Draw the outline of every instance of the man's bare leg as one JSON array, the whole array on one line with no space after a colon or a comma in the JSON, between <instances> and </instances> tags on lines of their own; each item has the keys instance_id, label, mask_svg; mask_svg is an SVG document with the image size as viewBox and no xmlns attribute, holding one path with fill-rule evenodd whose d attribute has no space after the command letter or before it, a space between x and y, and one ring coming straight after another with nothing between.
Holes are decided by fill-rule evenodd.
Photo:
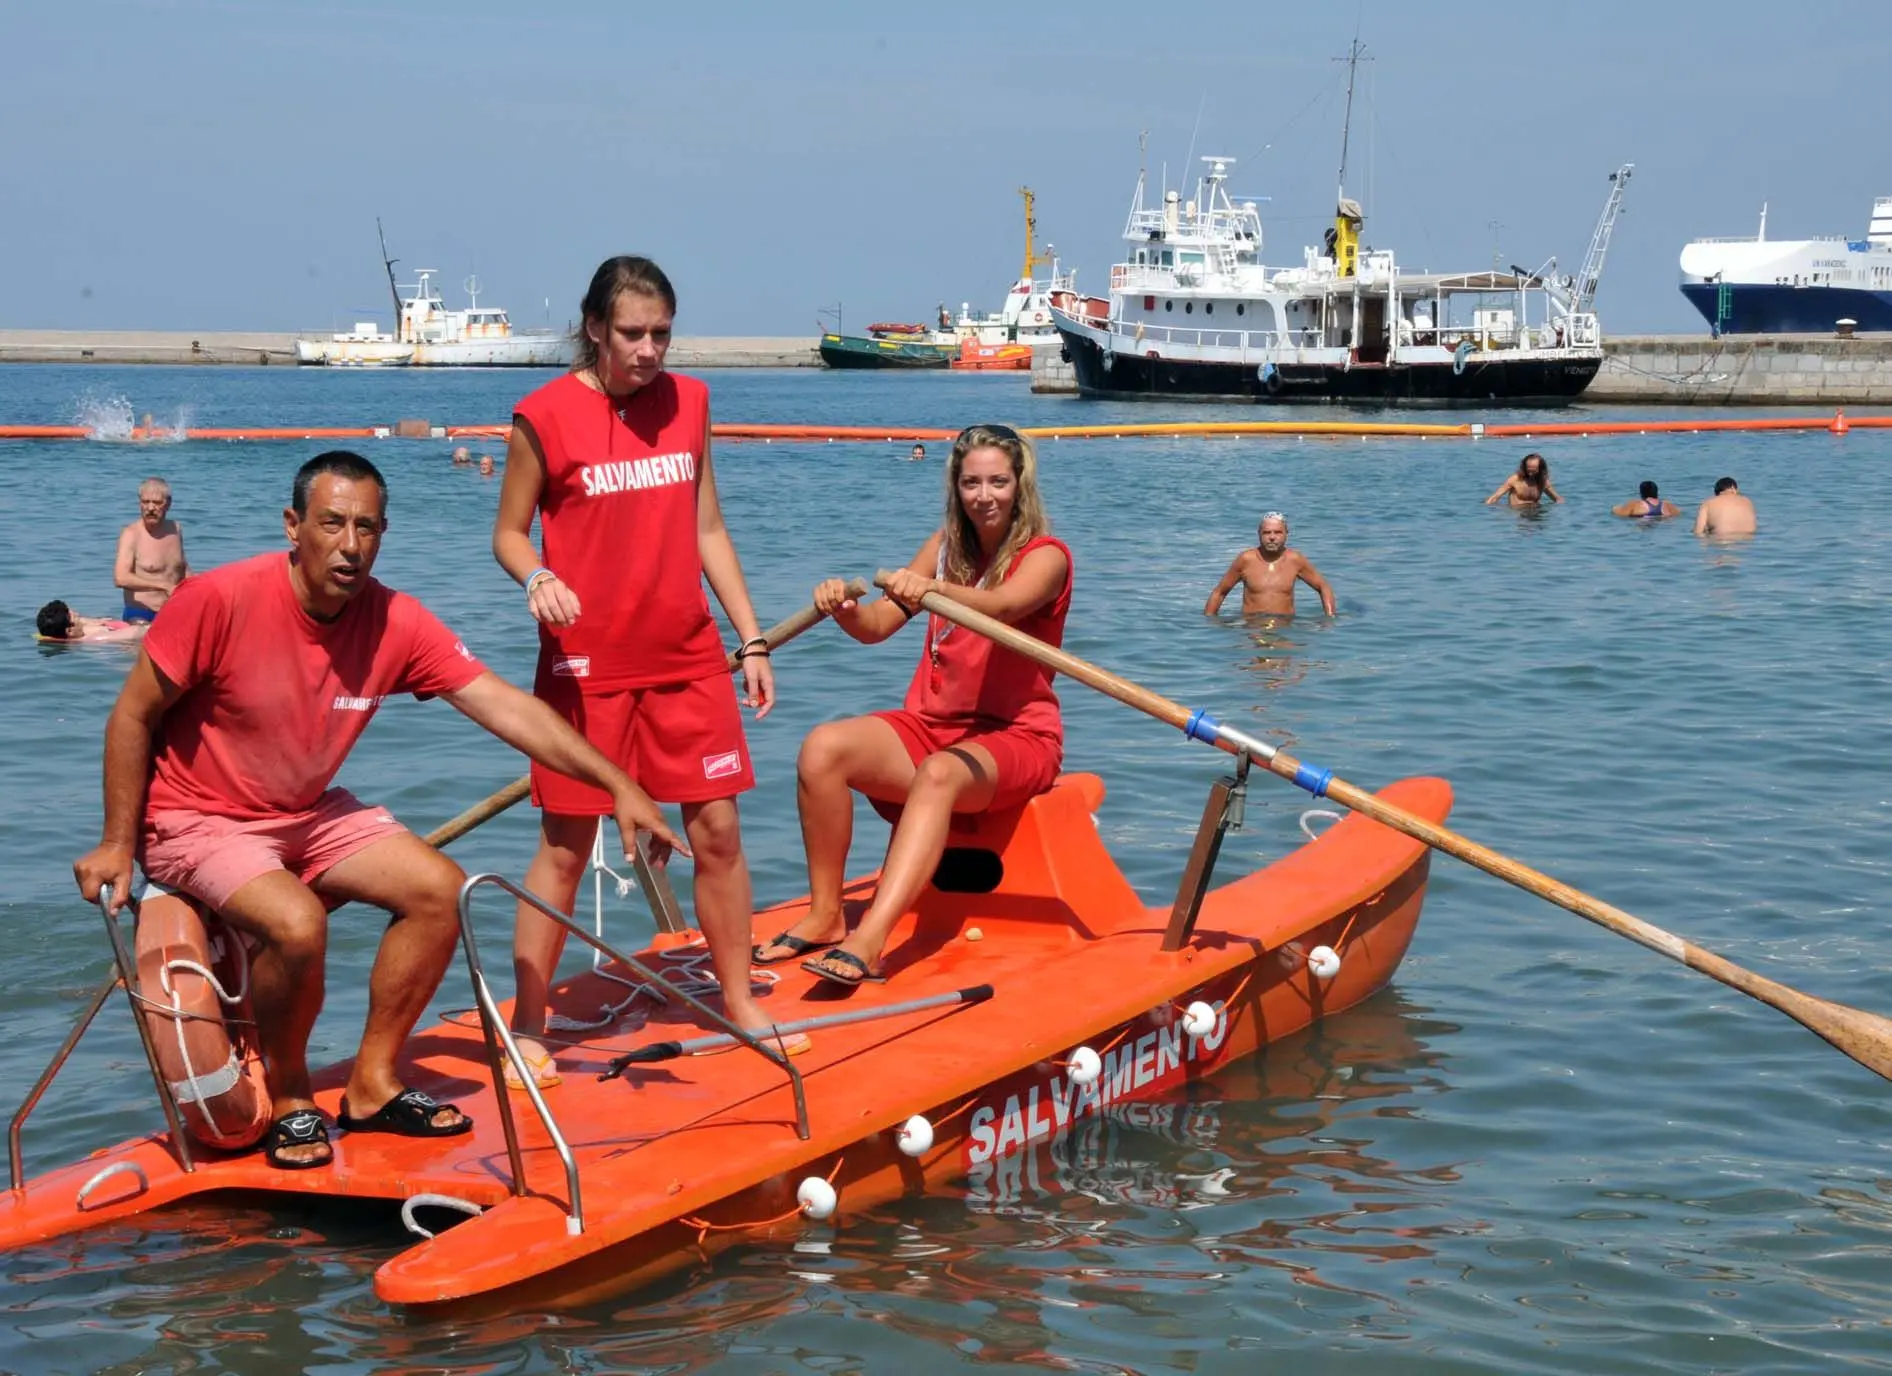
<instances>
[{"instance_id":1,"label":"man's bare leg","mask_svg":"<svg viewBox=\"0 0 1892 1376\"><path fill-rule=\"evenodd\" d=\"M371 972L368 1010L363 1036L344 1094L344 1112L357 1119L370 1117L404 1089L396 1070L396 1057L443 977L458 938L457 894L465 875L456 863L408 832L378 841L332 867L314 882L323 899L363 902L392 914ZM444 1105L431 1116L435 1126L447 1127L465 1116Z\"/></svg>"},{"instance_id":2,"label":"man's bare leg","mask_svg":"<svg viewBox=\"0 0 1892 1376\"><path fill-rule=\"evenodd\" d=\"M323 1004L328 914L321 899L286 870L273 870L243 884L218 911L225 922L262 943L250 959L250 984L258 1041L271 1098L271 1119L279 1119L296 1110L314 1108L307 1058L308 1040ZM322 1142L284 1148L277 1154L288 1162L323 1162L333 1154Z\"/></svg>"}]
</instances>

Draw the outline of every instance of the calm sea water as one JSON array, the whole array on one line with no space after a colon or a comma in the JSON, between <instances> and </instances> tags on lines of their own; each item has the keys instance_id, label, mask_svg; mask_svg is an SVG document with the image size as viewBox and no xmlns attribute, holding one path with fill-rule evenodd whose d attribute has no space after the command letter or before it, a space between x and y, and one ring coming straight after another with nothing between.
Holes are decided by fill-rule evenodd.
<instances>
[{"instance_id":1,"label":"calm sea water","mask_svg":"<svg viewBox=\"0 0 1892 1376\"><path fill-rule=\"evenodd\" d=\"M1000 1200L944 1191L735 1252L663 1288L576 1313L434 1323L391 1312L372 1296L371 1270L405 1243L391 1210L326 1206L192 1208L4 1257L0 1371L927 1371L998 1366L1081 1371L1799 1371L1892 1367L1892 1089L1771 1010L1487 877L1439 859L1414 948L1387 994L1174 1099L1103 1122L1032 1159L1018 1191ZM1370 785L1425 772L1453 780L1458 829L1789 984L1847 1003L1889 1011L1891 556L1867 474L1892 461L1892 435L1858 433L1557 439L1544 446L1568 505L1536 514L1481 506L1523 447L1459 441L1129 440L1047 443L1043 486L1079 569L1068 648ZM7 1110L40 1070L109 961L96 918L73 893L68 862L97 836L101 724L129 659L107 648L43 652L31 643L32 610L55 595L88 612L111 610L111 550L146 473L168 476L199 568L277 545L290 475L313 444L0 444L6 634L0 640L0 916L8 936L0 1057ZM716 456L724 503L765 622L800 606L816 579L905 561L942 510L941 463L906 464L903 445L721 445ZM528 377L16 367L0 371L0 422L58 422L123 408L198 425L503 420ZM527 683L535 644L518 595L486 548L498 483L450 466L445 443L372 442L393 484L392 529L378 573L426 600L500 673ZM1218 755L1081 688L1066 686L1069 764L1108 778L1103 831L1133 882L1154 902L1170 895ZM818 629L780 657L781 708L750 734L763 784L745 805L747 847L765 900L804 888L793 807L792 756L813 723L896 699L918 647L911 635L870 650ZM852 424L1212 417L1030 397L1021 378L711 373L719 419ZM438 703L385 708L342 777L424 829L517 776L520 760ZM113 1004L27 1130L28 1165L61 1161L154 1124L158 1114L121 1006ZM1198 614L1209 588L1270 507L1337 589L1341 614L1264 632ZM1607 516L1647 476L1689 510L1727 472L1759 503L1763 534L1735 547ZM338 923L318 1057L353 1049L375 922ZM1221 861L1231 875L1294 846L1302 796L1265 778ZM533 849L533 818L520 810L460 843L463 863L518 874ZM488 947L503 950L507 918L494 909ZM439 1004L467 1001L457 967Z\"/></svg>"}]
</instances>

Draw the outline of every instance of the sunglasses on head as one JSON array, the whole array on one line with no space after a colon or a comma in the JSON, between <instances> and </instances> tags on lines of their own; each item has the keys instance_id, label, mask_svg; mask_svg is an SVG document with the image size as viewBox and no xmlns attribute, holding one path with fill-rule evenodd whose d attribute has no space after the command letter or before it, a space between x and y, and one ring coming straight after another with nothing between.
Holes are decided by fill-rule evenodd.
<instances>
[{"instance_id":1,"label":"sunglasses on head","mask_svg":"<svg viewBox=\"0 0 1892 1376\"><path fill-rule=\"evenodd\" d=\"M1004 442L1021 443L1022 439L1018 432L1007 425L992 423L983 423L966 427L956 438L956 443L966 441L976 432L982 432Z\"/></svg>"}]
</instances>

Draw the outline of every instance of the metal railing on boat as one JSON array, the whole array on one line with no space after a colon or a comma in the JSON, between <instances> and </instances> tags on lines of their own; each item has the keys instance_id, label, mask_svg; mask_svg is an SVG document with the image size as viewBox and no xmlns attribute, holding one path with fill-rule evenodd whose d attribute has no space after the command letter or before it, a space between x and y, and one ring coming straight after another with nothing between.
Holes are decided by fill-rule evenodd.
<instances>
[{"instance_id":1,"label":"metal railing on boat","mask_svg":"<svg viewBox=\"0 0 1892 1376\"><path fill-rule=\"evenodd\" d=\"M795 1104L797 1135L804 1141L811 1137L803 1079L778 1038L776 1046L742 1028L632 956L621 951L532 892L499 875L490 872L470 875L460 888L458 903L462 945L468 964L512 1174L511 1191L517 1197L529 1193L517 1125L503 1072L509 1062L553 1143L564 1170L570 1200L566 1226L573 1235L584 1232L582 1189L576 1159L511 1031L486 980L479 957L472 919L473 894L483 885L498 888L574 933L598 954L635 974L662 1000L678 999L735 1041L779 1066L788 1076ZM666 879L649 861L641 842L631 860L660 929L672 933L684 930Z\"/></svg>"}]
</instances>

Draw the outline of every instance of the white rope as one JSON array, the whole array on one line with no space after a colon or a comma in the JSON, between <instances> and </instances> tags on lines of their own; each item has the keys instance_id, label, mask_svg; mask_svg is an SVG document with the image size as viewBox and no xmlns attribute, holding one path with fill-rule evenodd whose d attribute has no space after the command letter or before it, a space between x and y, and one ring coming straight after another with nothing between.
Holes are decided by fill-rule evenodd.
<instances>
[{"instance_id":1,"label":"white rope","mask_svg":"<svg viewBox=\"0 0 1892 1376\"><path fill-rule=\"evenodd\" d=\"M415 1209L420 1206L428 1206L457 1211L470 1216L478 1216L484 1212L483 1207L470 1201L447 1195L434 1193L423 1193L408 1197L403 1203L400 1214L402 1222L407 1229L425 1239L433 1239L437 1234L419 1223L414 1216Z\"/></svg>"},{"instance_id":2,"label":"white rope","mask_svg":"<svg viewBox=\"0 0 1892 1376\"><path fill-rule=\"evenodd\" d=\"M1319 840L1322 832L1316 831L1310 823L1311 819L1324 819L1330 824L1342 820L1342 814L1327 809L1310 809L1300 813L1299 824L1304 834L1312 841Z\"/></svg>"},{"instance_id":3,"label":"white rope","mask_svg":"<svg viewBox=\"0 0 1892 1376\"><path fill-rule=\"evenodd\" d=\"M546 1031L593 1031L613 1024L643 997L663 1002L661 990L621 975L606 967L604 953L595 947L592 951L592 973L629 991L619 1001L603 1005L596 1016L587 1019L560 1013L549 1014L546 1020ZM665 984L683 994L698 998L718 993L722 989L711 967L707 945L701 941L659 952L659 961L677 967L675 975L663 974ZM604 876L612 878L618 899L627 898L640 887L635 877L623 876L606 861L603 825L596 831L589 863L594 887L594 934L602 942L604 931ZM777 971L757 969L751 973L751 988L759 993L766 992L780 979Z\"/></svg>"}]
</instances>

